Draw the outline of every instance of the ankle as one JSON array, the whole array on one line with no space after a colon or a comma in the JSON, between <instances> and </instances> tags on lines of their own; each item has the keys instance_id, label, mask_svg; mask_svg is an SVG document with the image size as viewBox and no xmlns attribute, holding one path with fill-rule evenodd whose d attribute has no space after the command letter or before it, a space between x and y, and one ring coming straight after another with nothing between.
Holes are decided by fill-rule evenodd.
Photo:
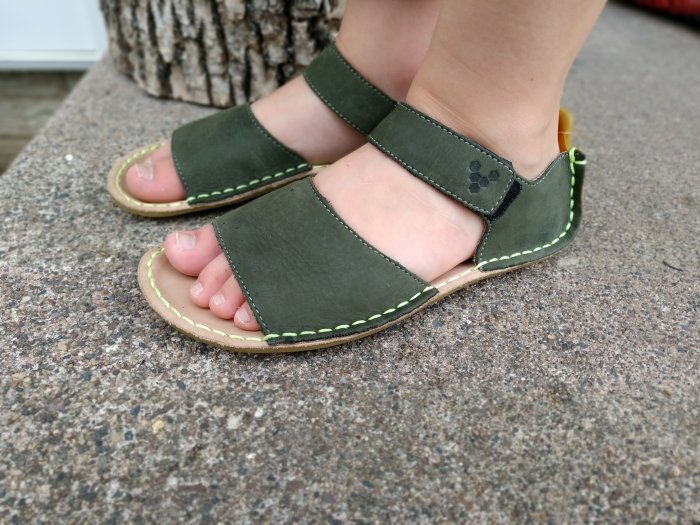
<instances>
[{"instance_id":1,"label":"ankle","mask_svg":"<svg viewBox=\"0 0 700 525\"><path fill-rule=\"evenodd\" d=\"M425 53L420 51L405 50L394 53L378 49L369 49L364 41L359 41L354 37L346 37L341 31L336 41L336 45L343 57L364 77L394 100L405 100L410 87Z\"/></svg>"},{"instance_id":2,"label":"ankle","mask_svg":"<svg viewBox=\"0 0 700 525\"><path fill-rule=\"evenodd\" d=\"M404 100L412 81L423 61L430 45L439 14L443 6L443 0L420 0L416 1L396 0L354 0L348 3L337 39L336 44L343 55L363 76L395 100Z\"/></svg>"},{"instance_id":3,"label":"ankle","mask_svg":"<svg viewBox=\"0 0 700 525\"><path fill-rule=\"evenodd\" d=\"M504 105L502 109L493 109L486 111L469 106L465 107L456 107L422 86L413 83L407 96L407 101L410 105L432 117L454 130L472 139L502 157L512 162L515 172L526 179L536 179L559 153L558 136L558 107L546 111L534 110L525 106L515 108L510 105Z\"/></svg>"}]
</instances>

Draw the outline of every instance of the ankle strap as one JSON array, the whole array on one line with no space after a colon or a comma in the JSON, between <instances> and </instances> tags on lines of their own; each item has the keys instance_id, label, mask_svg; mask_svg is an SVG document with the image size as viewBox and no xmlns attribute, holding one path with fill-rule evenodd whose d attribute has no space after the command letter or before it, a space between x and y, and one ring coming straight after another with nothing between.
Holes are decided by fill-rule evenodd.
<instances>
[{"instance_id":1,"label":"ankle strap","mask_svg":"<svg viewBox=\"0 0 700 525\"><path fill-rule=\"evenodd\" d=\"M519 189L511 163L462 135L457 133L405 104L398 104L395 110L391 113L373 130L367 140L415 175L471 209L483 215L490 216L502 212L501 205L507 206Z\"/></svg>"},{"instance_id":2,"label":"ankle strap","mask_svg":"<svg viewBox=\"0 0 700 525\"><path fill-rule=\"evenodd\" d=\"M572 240L579 226L581 215L581 191L584 173L585 157L575 149L559 154L536 180L527 180L515 174L511 163L464 136L406 105L401 104L367 137L370 142L415 175L482 216L487 227L474 257L476 268L486 271L508 268L536 260L558 251Z\"/></svg>"},{"instance_id":3,"label":"ankle strap","mask_svg":"<svg viewBox=\"0 0 700 525\"><path fill-rule=\"evenodd\" d=\"M335 45L331 44L320 53L304 71L304 76L308 84L320 99L333 111L355 129L365 135L369 134L384 117L396 106L396 102L364 78L347 61L340 53Z\"/></svg>"}]
</instances>

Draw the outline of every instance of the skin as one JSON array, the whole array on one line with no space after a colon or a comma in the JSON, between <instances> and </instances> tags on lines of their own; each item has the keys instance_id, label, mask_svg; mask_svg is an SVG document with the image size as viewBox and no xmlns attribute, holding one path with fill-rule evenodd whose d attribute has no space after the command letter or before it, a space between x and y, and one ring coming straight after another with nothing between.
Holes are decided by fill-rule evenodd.
<instances>
[{"instance_id":1,"label":"skin","mask_svg":"<svg viewBox=\"0 0 700 525\"><path fill-rule=\"evenodd\" d=\"M366 78L396 100L405 100L407 92L428 48L441 6L441 0L352 0L347 7L336 43L344 57ZM269 95L253 103L251 107L255 116L274 137L312 164L329 164L360 147L365 141L363 136L348 125L319 99L300 75ZM125 187L130 194L146 202L170 202L186 198L185 190L176 173L169 141L150 156L130 168L125 175Z\"/></svg>"},{"instance_id":2,"label":"skin","mask_svg":"<svg viewBox=\"0 0 700 525\"><path fill-rule=\"evenodd\" d=\"M515 170L524 177L535 179L558 154L557 123L563 85L572 63L605 4L603 0L505 0L497 2L444 0L432 41L405 95L408 103L513 162ZM425 280L431 280L472 256L484 230L480 217L410 174L370 145L362 145L316 176L313 183L346 222L372 245ZM165 239L166 254L172 265L184 274L198 277L191 291L192 301L248 331L259 328L215 238L210 224L199 230L174 232ZM395 79L386 79L388 71L377 68L376 49L361 43L372 31L353 32L344 24L339 44L355 66L372 81L387 89L397 88L406 80L394 69ZM369 24L380 2L350 1L347 22L363 15ZM392 4L400 10L428 3L397 1ZM397 22L378 23L382 31L396 30ZM433 22L426 13L426 21L411 19L413 25ZM409 68L397 68L408 76Z\"/></svg>"}]
</instances>

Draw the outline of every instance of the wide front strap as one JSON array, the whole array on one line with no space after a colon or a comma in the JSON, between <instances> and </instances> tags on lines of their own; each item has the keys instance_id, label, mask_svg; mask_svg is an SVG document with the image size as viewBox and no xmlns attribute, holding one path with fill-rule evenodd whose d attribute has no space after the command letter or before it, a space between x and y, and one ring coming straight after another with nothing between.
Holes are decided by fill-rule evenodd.
<instances>
[{"instance_id":1,"label":"wide front strap","mask_svg":"<svg viewBox=\"0 0 700 525\"><path fill-rule=\"evenodd\" d=\"M248 104L225 110L205 118L189 123L175 131L172 137L172 154L178 174L186 189L188 202L192 204L219 200L252 190L261 185L311 170L311 166L301 157L287 148L269 134L254 117Z\"/></svg>"},{"instance_id":2,"label":"wide front strap","mask_svg":"<svg viewBox=\"0 0 700 525\"><path fill-rule=\"evenodd\" d=\"M219 242L269 344L275 344L342 336L365 331L385 324L411 311L437 293L434 288L370 246L334 213L329 204L316 190L311 179L294 183L224 215L214 223Z\"/></svg>"},{"instance_id":3,"label":"wide front strap","mask_svg":"<svg viewBox=\"0 0 700 525\"><path fill-rule=\"evenodd\" d=\"M369 141L414 174L473 210L485 215L494 214L506 199L515 177L511 164L464 136L453 131L431 118L404 104L399 104L396 109L381 122L369 136Z\"/></svg>"},{"instance_id":4,"label":"wide front strap","mask_svg":"<svg viewBox=\"0 0 700 525\"><path fill-rule=\"evenodd\" d=\"M396 106L396 102L360 75L340 53L335 45L331 44L322 51L304 71L304 77L309 85L320 99L333 111L354 128L364 135L369 134L384 117Z\"/></svg>"}]
</instances>

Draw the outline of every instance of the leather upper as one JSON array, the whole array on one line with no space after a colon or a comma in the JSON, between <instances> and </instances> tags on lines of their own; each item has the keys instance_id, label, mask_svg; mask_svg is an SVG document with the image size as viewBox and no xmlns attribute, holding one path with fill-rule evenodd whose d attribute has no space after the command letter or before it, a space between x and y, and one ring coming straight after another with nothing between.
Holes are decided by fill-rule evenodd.
<instances>
[{"instance_id":1,"label":"leather upper","mask_svg":"<svg viewBox=\"0 0 700 525\"><path fill-rule=\"evenodd\" d=\"M264 184L313 169L303 158L284 146L267 132L252 114L249 104L221 111L211 116L189 123L175 131L172 137L172 153L177 172L186 190L188 202L194 203L215 201L254 189Z\"/></svg>"},{"instance_id":2,"label":"leather upper","mask_svg":"<svg viewBox=\"0 0 700 525\"><path fill-rule=\"evenodd\" d=\"M269 344L276 344L331 337L366 331L395 319L415 308L437 293L433 287L369 245L335 214L330 205L316 190L311 179L293 183L232 211L217 219L214 224L219 242Z\"/></svg>"},{"instance_id":3,"label":"leather upper","mask_svg":"<svg viewBox=\"0 0 700 525\"><path fill-rule=\"evenodd\" d=\"M192 204L220 200L287 178L310 171L312 167L305 159L276 140L257 120L247 104L221 111L210 116L187 124L174 132L172 138L172 153L178 175L186 189L187 201ZM396 106L396 102L366 80L355 70L332 44L319 54L306 69L304 75L309 85L324 103L354 128L366 135Z\"/></svg>"},{"instance_id":4,"label":"leather upper","mask_svg":"<svg viewBox=\"0 0 700 525\"><path fill-rule=\"evenodd\" d=\"M331 44L320 53L304 71L304 76L308 84L326 105L350 125L364 135L368 134L396 107L396 102L367 80L342 56L335 45Z\"/></svg>"},{"instance_id":5,"label":"leather upper","mask_svg":"<svg viewBox=\"0 0 700 525\"><path fill-rule=\"evenodd\" d=\"M480 215L486 223L486 229L475 256L475 262L481 270L495 270L533 261L556 251L571 241L578 227L580 218L580 198L584 172L583 161L573 162L573 151L561 153L536 180L532 181L519 176L514 171L511 162L500 157L467 137L456 132L405 104L400 104L368 137L370 142L413 174Z\"/></svg>"}]
</instances>

